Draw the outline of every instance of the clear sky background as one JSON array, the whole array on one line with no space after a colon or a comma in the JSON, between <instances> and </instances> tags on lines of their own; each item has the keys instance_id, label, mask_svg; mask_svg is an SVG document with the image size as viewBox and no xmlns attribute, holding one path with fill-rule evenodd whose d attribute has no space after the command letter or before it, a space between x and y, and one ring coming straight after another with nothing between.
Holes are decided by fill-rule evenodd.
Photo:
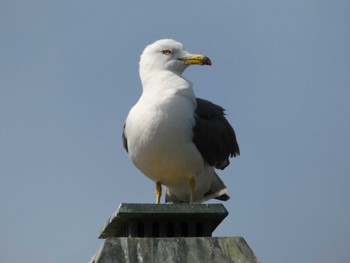
<instances>
[{"instance_id":1,"label":"clear sky background","mask_svg":"<svg viewBox=\"0 0 350 263\"><path fill-rule=\"evenodd\" d=\"M209 99L226 108L229 121L234 125L242 154L225 170L219 172L229 189L231 199L224 204L230 213L214 234L218 236L243 236L262 262L284 263L305 262L348 262L350 255L350 192L350 1L346 0L188 1L30 1L0 0L0 262L12 263L63 262L87 262L103 242L97 238L104 223L121 202L154 203L154 184L133 166L122 146L121 134L125 116L141 94L138 70L139 56L145 46L160 38L173 38L183 43L189 52L206 54L214 62L212 67L191 66L184 75L195 84L196 96Z\"/></svg>"}]
</instances>

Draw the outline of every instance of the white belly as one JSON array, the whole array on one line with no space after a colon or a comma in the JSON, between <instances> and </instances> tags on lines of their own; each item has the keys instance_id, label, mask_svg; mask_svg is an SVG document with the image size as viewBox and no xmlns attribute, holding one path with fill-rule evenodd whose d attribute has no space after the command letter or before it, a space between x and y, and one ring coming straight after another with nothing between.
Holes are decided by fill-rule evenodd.
<instances>
[{"instance_id":1,"label":"white belly","mask_svg":"<svg viewBox=\"0 0 350 263\"><path fill-rule=\"evenodd\" d=\"M202 171L204 167L204 162L200 153L192 141L194 120L193 114L195 105L186 97L176 95L168 101L165 100L157 104L141 97L138 103L131 109L126 122L125 132L127 139L129 155L134 164L147 176L154 181L158 181L167 186L179 187L183 185L188 185L189 180L193 176L197 177Z\"/></svg>"}]
</instances>

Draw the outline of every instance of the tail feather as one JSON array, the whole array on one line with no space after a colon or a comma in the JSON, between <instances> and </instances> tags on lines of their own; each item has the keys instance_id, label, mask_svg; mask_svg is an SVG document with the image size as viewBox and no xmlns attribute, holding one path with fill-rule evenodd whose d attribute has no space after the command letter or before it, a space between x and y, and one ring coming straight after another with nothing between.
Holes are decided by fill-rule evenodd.
<instances>
[{"instance_id":1,"label":"tail feather","mask_svg":"<svg viewBox=\"0 0 350 263\"><path fill-rule=\"evenodd\" d=\"M227 192L227 188L223 182L220 178L215 172L214 175L210 188L207 193L205 193L201 201L202 202L204 202L210 199L215 199L223 201L226 201L230 199L230 196L226 194ZM187 201L185 201L180 199L173 193L167 188L165 199L166 204L167 203L183 203Z\"/></svg>"},{"instance_id":2,"label":"tail feather","mask_svg":"<svg viewBox=\"0 0 350 263\"><path fill-rule=\"evenodd\" d=\"M204 201L211 199L215 199L223 201L226 201L230 199L230 196L226 194L227 192L227 188L224 183L216 173L214 171L214 177L211 185L209 190L204 196Z\"/></svg>"}]
</instances>

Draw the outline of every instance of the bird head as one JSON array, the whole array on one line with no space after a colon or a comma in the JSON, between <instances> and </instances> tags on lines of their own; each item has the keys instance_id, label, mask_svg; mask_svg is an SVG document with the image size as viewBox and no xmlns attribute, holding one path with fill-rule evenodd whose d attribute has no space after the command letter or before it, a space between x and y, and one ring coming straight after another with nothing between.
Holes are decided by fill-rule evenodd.
<instances>
[{"instance_id":1,"label":"bird head","mask_svg":"<svg viewBox=\"0 0 350 263\"><path fill-rule=\"evenodd\" d=\"M140 61L140 73L142 76L142 72L150 72L165 71L170 71L180 76L186 68L190 65L211 65L211 62L209 58L203 55L199 54L191 54L185 50L182 44L174 40L170 39L161 39L147 46L144 50L141 56Z\"/></svg>"}]
</instances>

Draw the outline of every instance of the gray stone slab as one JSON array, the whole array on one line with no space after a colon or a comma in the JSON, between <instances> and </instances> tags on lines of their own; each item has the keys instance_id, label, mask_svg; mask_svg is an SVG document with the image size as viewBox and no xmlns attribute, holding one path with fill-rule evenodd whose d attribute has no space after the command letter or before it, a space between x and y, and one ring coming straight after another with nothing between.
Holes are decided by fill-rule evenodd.
<instances>
[{"instance_id":1,"label":"gray stone slab","mask_svg":"<svg viewBox=\"0 0 350 263\"><path fill-rule=\"evenodd\" d=\"M119 237L175 237L184 236L188 237L201 236L211 236L213 232L216 228L229 213L222 204L124 204L119 205L116 211L107 222L98 238Z\"/></svg>"},{"instance_id":2,"label":"gray stone slab","mask_svg":"<svg viewBox=\"0 0 350 263\"><path fill-rule=\"evenodd\" d=\"M143 262L152 263L181 263L192 262L196 263L213 262L223 263L227 262L238 263L258 263L258 260L249 246L242 237L216 237L176 238L107 238L104 243L91 261L94 263L139 263Z\"/></svg>"}]
</instances>

